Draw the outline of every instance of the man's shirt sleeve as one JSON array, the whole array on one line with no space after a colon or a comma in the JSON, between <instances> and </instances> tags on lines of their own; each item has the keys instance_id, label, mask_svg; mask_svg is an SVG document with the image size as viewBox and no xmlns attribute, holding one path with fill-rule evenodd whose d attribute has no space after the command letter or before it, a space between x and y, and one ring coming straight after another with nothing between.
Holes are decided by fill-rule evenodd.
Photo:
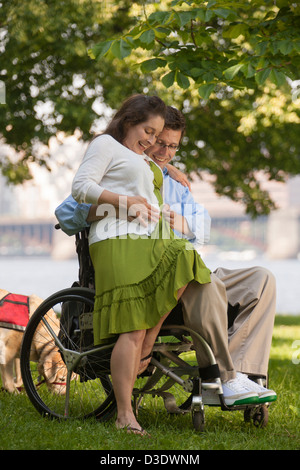
<instances>
[{"instance_id":1,"label":"man's shirt sleeve","mask_svg":"<svg viewBox=\"0 0 300 470\"><path fill-rule=\"evenodd\" d=\"M61 228L64 232L70 236L75 234L87 227L90 225L86 220L91 206L92 205L83 203L79 205L72 196L68 196L55 210L55 215L59 223Z\"/></svg>"},{"instance_id":2,"label":"man's shirt sleeve","mask_svg":"<svg viewBox=\"0 0 300 470\"><path fill-rule=\"evenodd\" d=\"M180 214L180 215L184 216L193 235L192 237L189 237L175 231L174 231L177 236L188 239L193 243L202 245L208 243L210 238L211 219L207 210L200 204L196 203L191 193L188 188L173 180L169 176L165 174L164 183L164 202L169 205L171 210Z\"/></svg>"}]
</instances>

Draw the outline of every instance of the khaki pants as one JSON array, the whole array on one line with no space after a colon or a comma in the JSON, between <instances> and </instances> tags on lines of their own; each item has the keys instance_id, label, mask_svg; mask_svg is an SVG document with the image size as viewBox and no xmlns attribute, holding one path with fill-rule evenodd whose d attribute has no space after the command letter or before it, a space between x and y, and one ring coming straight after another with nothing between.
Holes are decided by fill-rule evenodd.
<instances>
[{"instance_id":1,"label":"khaki pants","mask_svg":"<svg viewBox=\"0 0 300 470\"><path fill-rule=\"evenodd\" d=\"M189 284L181 298L185 324L199 333L210 345L218 363L222 380L226 381L235 377L236 371L267 376L269 358L276 307L276 290L275 279L271 272L261 267L252 267L254 268L231 270L219 267L211 276L211 283L202 285L194 281ZM201 368L209 365L201 343L194 338L198 362ZM227 314L228 304L236 308L236 317L232 325L228 329L228 319Z\"/></svg>"}]
</instances>

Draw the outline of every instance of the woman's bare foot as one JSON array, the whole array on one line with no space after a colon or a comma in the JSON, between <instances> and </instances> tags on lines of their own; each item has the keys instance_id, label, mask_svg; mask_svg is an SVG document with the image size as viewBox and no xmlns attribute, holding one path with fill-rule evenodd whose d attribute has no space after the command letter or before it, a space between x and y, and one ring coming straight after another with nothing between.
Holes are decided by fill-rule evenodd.
<instances>
[{"instance_id":1,"label":"woman's bare foot","mask_svg":"<svg viewBox=\"0 0 300 470\"><path fill-rule=\"evenodd\" d=\"M125 426L117 429L123 430L127 430L125 431L129 434L132 434L139 435L143 437L151 437L149 433L144 429L140 427L140 428L133 427L130 425L126 425L128 426Z\"/></svg>"},{"instance_id":2,"label":"woman's bare foot","mask_svg":"<svg viewBox=\"0 0 300 470\"><path fill-rule=\"evenodd\" d=\"M150 434L140 426L138 422L134 419L129 423L127 424L123 424L120 419L119 421L117 418L116 423L116 428L119 430L125 430L129 434L135 434L137 435L150 437Z\"/></svg>"}]
</instances>

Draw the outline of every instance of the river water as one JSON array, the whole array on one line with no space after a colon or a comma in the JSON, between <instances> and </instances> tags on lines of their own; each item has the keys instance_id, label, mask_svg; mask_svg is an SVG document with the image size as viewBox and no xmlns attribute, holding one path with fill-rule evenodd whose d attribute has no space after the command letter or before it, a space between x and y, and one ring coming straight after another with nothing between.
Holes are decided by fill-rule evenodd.
<instances>
[{"instance_id":1,"label":"river water","mask_svg":"<svg viewBox=\"0 0 300 470\"><path fill-rule=\"evenodd\" d=\"M60 261L52 259L49 257L0 257L0 288L15 293L29 295L33 293L44 299L58 290L71 286L73 282L78 279L78 264L77 259L62 260ZM230 269L248 267L257 265L266 267L275 275L277 283L277 312L283 314L300 315L300 298L299 294L300 286L300 260L296 259L276 260L272 260L262 257L243 256L243 254L221 253L204 254L203 258L206 264L212 271L216 268L222 266Z\"/></svg>"}]
</instances>

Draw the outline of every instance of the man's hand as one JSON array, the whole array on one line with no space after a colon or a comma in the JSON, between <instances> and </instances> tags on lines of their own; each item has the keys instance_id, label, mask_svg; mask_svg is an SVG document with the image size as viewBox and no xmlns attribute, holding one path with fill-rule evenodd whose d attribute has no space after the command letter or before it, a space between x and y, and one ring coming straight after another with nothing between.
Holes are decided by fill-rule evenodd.
<instances>
[{"instance_id":1,"label":"man's hand","mask_svg":"<svg viewBox=\"0 0 300 470\"><path fill-rule=\"evenodd\" d=\"M185 218L179 214L175 212L170 210L170 206L167 204L165 204L162 210L162 213L164 217L169 223L171 228L176 231L186 235L186 236L190 236L193 235L190 230L187 222Z\"/></svg>"}]
</instances>

